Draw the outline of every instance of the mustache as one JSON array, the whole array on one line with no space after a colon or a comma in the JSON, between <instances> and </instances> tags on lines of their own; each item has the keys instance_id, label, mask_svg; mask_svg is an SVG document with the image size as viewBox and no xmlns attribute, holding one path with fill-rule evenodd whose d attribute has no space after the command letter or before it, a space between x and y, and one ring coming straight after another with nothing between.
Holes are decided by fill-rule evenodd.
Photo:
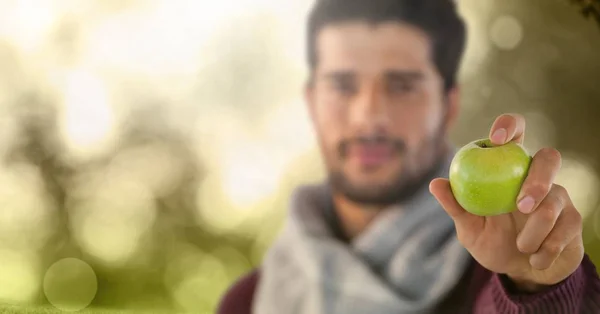
<instances>
[{"instance_id":1,"label":"mustache","mask_svg":"<svg viewBox=\"0 0 600 314\"><path fill-rule=\"evenodd\" d=\"M400 154L404 153L406 149L406 144L404 140L397 138L390 138L385 136L379 135L374 136L361 136L348 139L341 141L338 146L338 154L343 158L347 157L350 145L388 145L392 147L393 152Z\"/></svg>"}]
</instances>

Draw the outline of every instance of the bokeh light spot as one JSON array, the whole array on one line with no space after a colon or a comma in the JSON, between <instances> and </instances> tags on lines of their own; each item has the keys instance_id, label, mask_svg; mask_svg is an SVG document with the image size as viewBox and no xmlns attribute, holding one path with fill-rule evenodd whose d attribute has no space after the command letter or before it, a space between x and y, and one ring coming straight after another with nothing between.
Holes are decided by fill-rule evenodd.
<instances>
[{"instance_id":1,"label":"bokeh light spot","mask_svg":"<svg viewBox=\"0 0 600 314\"><path fill-rule=\"evenodd\" d=\"M77 239L85 252L95 257L100 262L117 267L125 264L140 247L140 241L150 228L156 219L157 209L153 194L147 187L133 178L116 172L109 172L103 177L95 178L97 182L88 182L86 186L80 187L79 199L74 200L71 209L71 222Z\"/></svg>"},{"instance_id":2,"label":"bokeh light spot","mask_svg":"<svg viewBox=\"0 0 600 314\"><path fill-rule=\"evenodd\" d=\"M65 258L54 263L47 271L44 277L43 288L45 294L49 302L58 309L65 311L79 311L89 306L95 297L98 288L97 279L94 271L90 265L83 261L75 258Z\"/></svg>"},{"instance_id":3,"label":"bokeh light spot","mask_svg":"<svg viewBox=\"0 0 600 314\"><path fill-rule=\"evenodd\" d=\"M496 19L492 24L490 31L490 38L493 43L499 48L503 50L513 50L519 45L523 38L523 29L520 22L516 18L512 16L501 16Z\"/></svg>"},{"instance_id":4,"label":"bokeh light spot","mask_svg":"<svg viewBox=\"0 0 600 314\"><path fill-rule=\"evenodd\" d=\"M223 167L225 174L223 179L224 189L232 203L236 206L245 207L259 201L272 193L277 189L280 178L282 174L280 165L282 161L268 149L267 145L243 143L239 143L236 148L226 153L223 159Z\"/></svg>"},{"instance_id":5,"label":"bokeh light spot","mask_svg":"<svg viewBox=\"0 0 600 314\"><path fill-rule=\"evenodd\" d=\"M219 234L233 231L237 229L244 220L246 220L249 214L247 210L240 210L232 206L229 198L224 193L222 186L222 181L219 176L213 173L209 173L203 180L202 185L196 196L196 207L197 205L196 217L197 221L205 224L205 228Z\"/></svg>"},{"instance_id":6,"label":"bokeh light spot","mask_svg":"<svg viewBox=\"0 0 600 314\"><path fill-rule=\"evenodd\" d=\"M90 73L79 70L69 74L67 78L64 94L65 100L61 124L63 136L65 137L68 147L73 155L78 158L87 158L108 149L115 134L113 134L115 121L114 113L110 104L109 94L104 84L101 80Z\"/></svg>"},{"instance_id":7,"label":"bokeh light spot","mask_svg":"<svg viewBox=\"0 0 600 314\"><path fill-rule=\"evenodd\" d=\"M173 298L178 306L186 311L191 312L198 313L202 311L213 311L216 304L229 284L227 272L223 264L215 257L205 253L190 245L180 244L175 246L174 253L169 260L165 274L165 283L169 289Z\"/></svg>"},{"instance_id":8,"label":"bokeh light spot","mask_svg":"<svg viewBox=\"0 0 600 314\"><path fill-rule=\"evenodd\" d=\"M40 48L48 34L58 20L54 1L19 0L21 1L2 1L2 10L5 16L0 16L2 23L0 23L0 36L7 37L25 53L31 53Z\"/></svg>"}]
</instances>

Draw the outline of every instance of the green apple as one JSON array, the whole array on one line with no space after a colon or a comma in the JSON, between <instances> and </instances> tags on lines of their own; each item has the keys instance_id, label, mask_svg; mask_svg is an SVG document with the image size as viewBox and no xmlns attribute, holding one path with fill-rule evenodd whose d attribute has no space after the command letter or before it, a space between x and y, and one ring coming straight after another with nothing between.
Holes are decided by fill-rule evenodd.
<instances>
[{"instance_id":1,"label":"green apple","mask_svg":"<svg viewBox=\"0 0 600 314\"><path fill-rule=\"evenodd\" d=\"M481 139L472 142L461 148L454 157L450 166L449 179L452 192L456 200L466 211L479 216L491 216L509 213L517 209L517 198L523 183L527 175L532 159L522 145L512 142L502 145L493 145L489 139Z\"/></svg>"}]
</instances>

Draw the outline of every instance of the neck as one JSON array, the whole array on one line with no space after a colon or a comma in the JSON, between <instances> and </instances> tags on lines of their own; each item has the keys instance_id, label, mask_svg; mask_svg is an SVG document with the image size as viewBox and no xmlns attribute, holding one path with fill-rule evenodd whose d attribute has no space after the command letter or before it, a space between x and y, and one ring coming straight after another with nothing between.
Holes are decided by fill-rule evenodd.
<instances>
[{"instance_id":1,"label":"neck","mask_svg":"<svg viewBox=\"0 0 600 314\"><path fill-rule=\"evenodd\" d=\"M359 205L349 201L341 195L335 193L333 196L334 208L343 232L347 239L353 239L365 230L371 222L383 209L383 207L367 207Z\"/></svg>"}]
</instances>

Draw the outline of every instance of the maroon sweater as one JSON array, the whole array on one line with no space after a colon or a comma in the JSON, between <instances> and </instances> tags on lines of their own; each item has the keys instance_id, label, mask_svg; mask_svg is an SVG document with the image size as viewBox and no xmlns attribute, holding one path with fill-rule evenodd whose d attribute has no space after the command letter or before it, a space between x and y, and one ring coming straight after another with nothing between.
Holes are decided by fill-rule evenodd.
<instances>
[{"instance_id":1,"label":"maroon sweater","mask_svg":"<svg viewBox=\"0 0 600 314\"><path fill-rule=\"evenodd\" d=\"M459 283L445 301L441 303L435 313L478 314L600 314L600 281L595 267L586 255L581 265L571 276L561 283L554 286L543 292L529 295L514 293L509 281L501 275L490 272L474 261ZM260 270L256 270L237 281L224 296L218 309L218 314L258 314L251 311L255 289L260 278Z\"/></svg>"}]
</instances>

